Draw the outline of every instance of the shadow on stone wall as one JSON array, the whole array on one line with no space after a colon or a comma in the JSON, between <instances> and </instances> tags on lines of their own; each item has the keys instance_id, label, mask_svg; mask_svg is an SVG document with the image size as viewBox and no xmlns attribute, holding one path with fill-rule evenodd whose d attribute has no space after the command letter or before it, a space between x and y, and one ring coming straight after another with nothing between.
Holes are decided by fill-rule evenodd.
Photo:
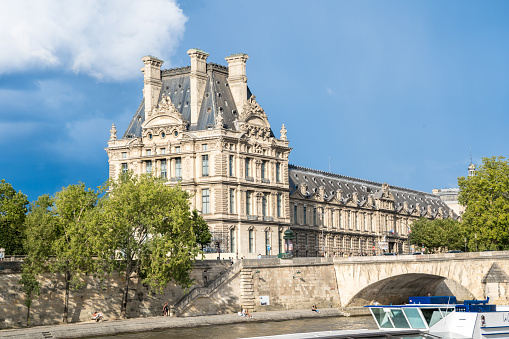
<instances>
[{"instance_id":1,"label":"shadow on stone wall","mask_svg":"<svg viewBox=\"0 0 509 339\"><path fill-rule=\"evenodd\" d=\"M79 288L71 289L69 296L69 303L68 322L74 322L89 321L96 310L103 313L106 319L116 319L120 318L122 290L125 281L124 277L115 274L107 278L100 279L85 275L81 280L82 284ZM21 263L10 263L9 269L0 270L0 329L27 326L26 321L27 309L24 304L24 294L21 285L17 284L21 276ZM64 306L65 288L63 276L58 274L45 274L39 277L41 288L40 296L33 300L31 311L31 326L57 324L62 323ZM127 318L161 316L163 304L167 302L171 305L187 291L172 283L168 284L161 293L157 293L148 286L141 283L140 279L135 277L131 279L127 310ZM198 285L203 284L202 277L203 270L207 270L209 278L213 279L230 266L230 262L216 261L201 261L196 263L191 275Z\"/></svg>"}]
</instances>

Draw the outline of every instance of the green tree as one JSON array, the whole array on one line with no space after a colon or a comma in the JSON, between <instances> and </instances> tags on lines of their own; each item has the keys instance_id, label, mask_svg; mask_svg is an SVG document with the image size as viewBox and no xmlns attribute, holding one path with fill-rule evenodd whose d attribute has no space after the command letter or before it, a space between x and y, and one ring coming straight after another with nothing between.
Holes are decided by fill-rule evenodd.
<instances>
[{"instance_id":1,"label":"green tree","mask_svg":"<svg viewBox=\"0 0 509 339\"><path fill-rule=\"evenodd\" d=\"M462 217L463 223L466 230L470 248L500 250L509 248L509 162L503 157L493 157L489 158L483 158L483 164L477 168L474 176L464 177L457 178L460 190L459 203L467 207Z\"/></svg>"},{"instance_id":2,"label":"green tree","mask_svg":"<svg viewBox=\"0 0 509 339\"><path fill-rule=\"evenodd\" d=\"M121 316L125 318L127 306L130 279L136 274L143 278L143 282L159 291L172 280L184 287L190 286L193 281L190 276L195 257L200 253L193 230L189 202L189 194L178 187L173 188L164 184L164 180L148 175L135 175L131 172L121 174L117 180L107 182L111 191L100 200L100 212L96 216L96 225L98 240L98 254L108 270L121 272L124 276L123 298L121 304Z\"/></svg>"},{"instance_id":3,"label":"green tree","mask_svg":"<svg viewBox=\"0 0 509 339\"><path fill-rule=\"evenodd\" d=\"M82 182L77 185L71 185L56 194L54 199L46 195L41 197L31 207L31 212L27 219L26 225L28 258L41 271L47 270L51 272L63 274L65 285L65 294L63 316L63 322L68 323L68 310L70 289L79 286L82 275L92 270L95 263L92 256L94 245L89 219L98 198L98 193L86 187Z\"/></svg>"},{"instance_id":4,"label":"green tree","mask_svg":"<svg viewBox=\"0 0 509 339\"><path fill-rule=\"evenodd\" d=\"M446 250L461 250L463 245L464 233L460 223L458 221L450 219L441 219L429 220L425 218L421 218L418 220L412 223L410 237L410 243L415 245L427 247L433 253Z\"/></svg>"},{"instance_id":5,"label":"green tree","mask_svg":"<svg viewBox=\"0 0 509 339\"><path fill-rule=\"evenodd\" d=\"M200 246L203 251L204 246L210 243L212 236L209 230L208 224L206 222L196 209L193 209L191 218L192 220L192 226L194 233L196 237L196 241Z\"/></svg>"},{"instance_id":6,"label":"green tree","mask_svg":"<svg viewBox=\"0 0 509 339\"><path fill-rule=\"evenodd\" d=\"M29 259L25 259L23 265L23 269L22 276L18 283L23 285L23 289L25 296L24 304L27 308L27 327L30 327L30 312L33 299L40 295L40 284L36 278L36 275L34 274L33 265Z\"/></svg>"},{"instance_id":7,"label":"green tree","mask_svg":"<svg viewBox=\"0 0 509 339\"><path fill-rule=\"evenodd\" d=\"M0 182L0 248L5 248L7 255L21 255L26 253L23 245L25 237L24 234L24 222L27 211L28 203L26 195L20 192L16 192L12 186L3 179Z\"/></svg>"}]
</instances>

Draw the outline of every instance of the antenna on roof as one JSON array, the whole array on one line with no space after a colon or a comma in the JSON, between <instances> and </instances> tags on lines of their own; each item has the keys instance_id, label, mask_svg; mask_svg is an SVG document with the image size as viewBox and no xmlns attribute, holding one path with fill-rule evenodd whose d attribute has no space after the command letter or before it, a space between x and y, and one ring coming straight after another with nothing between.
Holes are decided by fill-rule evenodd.
<instances>
[{"instance_id":1,"label":"antenna on roof","mask_svg":"<svg viewBox=\"0 0 509 339\"><path fill-rule=\"evenodd\" d=\"M472 159L472 155L471 146L470 147L470 157L471 165L473 163Z\"/></svg>"},{"instance_id":2,"label":"antenna on roof","mask_svg":"<svg viewBox=\"0 0 509 339\"><path fill-rule=\"evenodd\" d=\"M330 164L330 154L329 157L329 173L331 173Z\"/></svg>"}]
</instances>

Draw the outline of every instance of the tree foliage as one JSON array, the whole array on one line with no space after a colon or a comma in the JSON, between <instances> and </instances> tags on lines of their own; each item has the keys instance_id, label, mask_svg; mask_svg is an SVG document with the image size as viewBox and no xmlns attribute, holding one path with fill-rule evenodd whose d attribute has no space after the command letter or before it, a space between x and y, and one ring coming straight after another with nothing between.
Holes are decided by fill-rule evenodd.
<instances>
[{"instance_id":1,"label":"tree foliage","mask_svg":"<svg viewBox=\"0 0 509 339\"><path fill-rule=\"evenodd\" d=\"M27 258L23 264L23 270L21 279L17 282L23 286L23 290L25 295L24 303L27 308L27 315L26 319L28 328L30 325L30 312L33 299L40 295L40 284L36 277L33 263Z\"/></svg>"},{"instance_id":2,"label":"tree foliage","mask_svg":"<svg viewBox=\"0 0 509 339\"><path fill-rule=\"evenodd\" d=\"M196 241L200 246L203 251L204 246L210 243L212 236L209 230L208 224L206 222L196 209L193 209L191 218L192 220L192 226L194 233L196 237Z\"/></svg>"},{"instance_id":3,"label":"tree foliage","mask_svg":"<svg viewBox=\"0 0 509 339\"><path fill-rule=\"evenodd\" d=\"M468 233L469 248L478 247L479 250L491 249L492 250L500 250L509 248L509 162L503 157L493 157L489 158L483 158L483 164L477 168L474 176L464 177L457 178L460 189L459 203L467 207L462 217L464 226Z\"/></svg>"},{"instance_id":4,"label":"tree foliage","mask_svg":"<svg viewBox=\"0 0 509 339\"><path fill-rule=\"evenodd\" d=\"M410 243L416 245L425 247L430 251L435 253L440 251L449 250L461 250L464 246L464 232L462 226L458 221L450 219L441 219L429 220L425 218L421 218L412 224L410 236Z\"/></svg>"},{"instance_id":5,"label":"tree foliage","mask_svg":"<svg viewBox=\"0 0 509 339\"><path fill-rule=\"evenodd\" d=\"M110 190L100 201L95 221L98 237L98 255L106 263L105 267L109 270L116 270L124 274L123 298L121 306L121 314L125 319L128 297L129 283L134 273L143 277L143 281L159 291L172 280L184 287L192 284L190 273L194 265L194 259L200 253L193 227L189 203L189 195L178 186L173 188L164 184L161 179L148 175L135 175L131 172L121 173L117 180L108 182Z\"/></svg>"},{"instance_id":6,"label":"tree foliage","mask_svg":"<svg viewBox=\"0 0 509 339\"><path fill-rule=\"evenodd\" d=\"M54 198L44 195L31 205L30 212L27 218L26 225L28 259L40 270L47 270L63 275L65 283L65 294L63 318L63 322L67 324L68 316L69 293L71 288L79 286L81 274L92 270L95 263L92 257L94 246L91 225L88 217L92 212L98 198L98 193L86 187L81 183L77 185L70 185L55 194Z\"/></svg>"},{"instance_id":7,"label":"tree foliage","mask_svg":"<svg viewBox=\"0 0 509 339\"><path fill-rule=\"evenodd\" d=\"M21 255L26 253L23 245L25 237L24 230L24 224L25 216L27 212L28 202L26 195L20 192L16 192L12 186L3 179L0 182L0 248L5 248L7 255Z\"/></svg>"}]
</instances>

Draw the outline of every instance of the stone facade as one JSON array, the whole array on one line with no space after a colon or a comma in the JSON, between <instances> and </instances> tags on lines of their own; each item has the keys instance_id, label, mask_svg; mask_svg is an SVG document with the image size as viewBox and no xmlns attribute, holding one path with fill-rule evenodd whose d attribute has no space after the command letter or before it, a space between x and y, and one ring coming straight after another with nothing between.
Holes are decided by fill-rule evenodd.
<instances>
[{"instance_id":1,"label":"stone facade","mask_svg":"<svg viewBox=\"0 0 509 339\"><path fill-rule=\"evenodd\" d=\"M285 252L283 234L290 227L297 235L293 248L296 256L336 255L340 253L371 254L383 251L408 252L408 232L411 222L419 217L436 218L455 217L438 197L425 193L288 165L290 149L284 124L280 130L279 138L275 136L265 112L247 86L246 67L247 55L241 53L226 57L228 67L206 62L208 53L193 48L188 51L192 66L161 71L163 61L151 56L142 58L144 79L143 100L122 138L117 138L117 130L113 124L106 150L109 158L109 176L114 179L122 171L131 170L138 174L149 173L166 178L169 185L179 184L192 194L191 205L201 211L213 234L210 252L219 246L224 256L254 258L260 254L270 256Z\"/></svg>"}]
</instances>

